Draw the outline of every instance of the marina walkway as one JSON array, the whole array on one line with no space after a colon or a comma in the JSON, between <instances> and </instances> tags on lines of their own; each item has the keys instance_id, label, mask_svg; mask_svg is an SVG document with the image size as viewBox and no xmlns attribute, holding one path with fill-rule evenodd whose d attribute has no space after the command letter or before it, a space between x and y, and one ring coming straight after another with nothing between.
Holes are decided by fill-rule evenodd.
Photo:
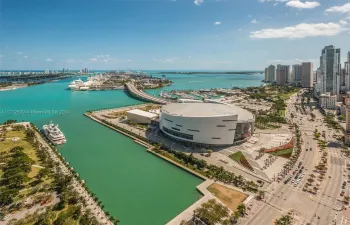
<instances>
[{"instance_id":1,"label":"marina walkway","mask_svg":"<svg viewBox=\"0 0 350 225\"><path fill-rule=\"evenodd\" d=\"M125 84L125 88L132 96L142 100L154 103L160 104L164 104L164 105L168 103L168 101L152 96L142 91L137 89L132 82L130 82Z\"/></svg>"}]
</instances>

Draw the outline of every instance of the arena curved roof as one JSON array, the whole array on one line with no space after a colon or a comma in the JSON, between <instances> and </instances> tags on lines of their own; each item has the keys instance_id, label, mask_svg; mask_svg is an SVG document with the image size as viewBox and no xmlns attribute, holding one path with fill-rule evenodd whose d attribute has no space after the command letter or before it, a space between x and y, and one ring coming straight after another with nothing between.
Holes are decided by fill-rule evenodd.
<instances>
[{"instance_id":1,"label":"arena curved roof","mask_svg":"<svg viewBox=\"0 0 350 225\"><path fill-rule=\"evenodd\" d=\"M238 121L243 121L254 120L254 117L252 113L246 110L236 106L232 105L225 104L209 103L172 103L166 105L162 107L162 111L170 115L176 116L191 117L213 117L238 115Z\"/></svg>"}]
</instances>

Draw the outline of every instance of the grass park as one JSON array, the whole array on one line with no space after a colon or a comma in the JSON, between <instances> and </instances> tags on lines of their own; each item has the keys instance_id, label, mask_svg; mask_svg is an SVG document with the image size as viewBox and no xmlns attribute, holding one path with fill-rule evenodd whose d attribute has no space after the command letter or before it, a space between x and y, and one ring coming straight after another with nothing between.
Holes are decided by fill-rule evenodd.
<instances>
[{"instance_id":1,"label":"grass park","mask_svg":"<svg viewBox=\"0 0 350 225\"><path fill-rule=\"evenodd\" d=\"M0 126L0 205L1 209L0 216L0 220L8 218L7 224L11 225L34 224L70 224L74 225L85 224L91 224L87 222L96 222L96 220L90 216L89 212L83 212L81 206L77 203L80 201L76 193L67 186L71 178L59 173L58 167L48 155L46 149L40 145L33 130L26 128L22 125L8 125ZM38 206L47 208L44 213L33 212L27 213L31 209ZM25 216L17 220L13 216L18 214L20 211Z\"/></svg>"},{"instance_id":2,"label":"grass park","mask_svg":"<svg viewBox=\"0 0 350 225\"><path fill-rule=\"evenodd\" d=\"M293 148L287 148L289 149L279 150L278 150L272 153L272 154L276 156L280 156L286 158L290 158L290 156L291 156L293 152Z\"/></svg>"},{"instance_id":3,"label":"grass park","mask_svg":"<svg viewBox=\"0 0 350 225\"><path fill-rule=\"evenodd\" d=\"M242 152L238 151L239 152L234 153L231 155L230 156L231 160L232 159L244 167L250 170L253 170L252 166L249 163L245 157Z\"/></svg>"}]
</instances>

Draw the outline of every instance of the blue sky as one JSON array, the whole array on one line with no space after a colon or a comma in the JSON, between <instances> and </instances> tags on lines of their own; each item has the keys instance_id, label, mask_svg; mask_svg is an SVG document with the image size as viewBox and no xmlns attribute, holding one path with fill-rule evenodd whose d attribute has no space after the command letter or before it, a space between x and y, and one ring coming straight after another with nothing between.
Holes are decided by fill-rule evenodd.
<instances>
[{"instance_id":1,"label":"blue sky","mask_svg":"<svg viewBox=\"0 0 350 225\"><path fill-rule=\"evenodd\" d=\"M224 70L255 69L261 70L269 64L295 64L304 61L312 61L318 66L321 49L326 45L332 44L342 49L342 59L350 49L350 4L348 0L197 0L34 0L0 0L0 69L60 69L64 68L77 69L85 67L92 69L185 69L220 69Z\"/></svg>"}]
</instances>

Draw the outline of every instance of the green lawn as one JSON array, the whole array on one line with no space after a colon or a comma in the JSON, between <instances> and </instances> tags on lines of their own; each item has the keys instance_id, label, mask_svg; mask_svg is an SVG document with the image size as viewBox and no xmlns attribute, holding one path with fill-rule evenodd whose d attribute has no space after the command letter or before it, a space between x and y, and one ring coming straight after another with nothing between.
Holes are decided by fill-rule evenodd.
<instances>
[{"instance_id":1,"label":"green lawn","mask_svg":"<svg viewBox=\"0 0 350 225\"><path fill-rule=\"evenodd\" d=\"M277 151L270 153L276 156L280 156L286 158L290 158L290 156L291 156L293 152L293 148L288 148L290 149L286 149Z\"/></svg>"},{"instance_id":2,"label":"green lawn","mask_svg":"<svg viewBox=\"0 0 350 225\"><path fill-rule=\"evenodd\" d=\"M238 151L239 152L234 153L231 155L229 156L234 160L240 162L240 161L243 156L242 152Z\"/></svg>"},{"instance_id":3,"label":"green lawn","mask_svg":"<svg viewBox=\"0 0 350 225\"><path fill-rule=\"evenodd\" d=\"M40 161L36 154L36 150L30 143L26 141L25 136L26 136L25 131L26 130L21 130L17 131L11 130L13 131L6 131L5 141L0 141L0 152L5 152L9 155L11 149L18 146L19 147L24 147L23 152L30 158L34 161L33 165L37 165L42 166ZM32 165L31 169L32 170L28 173L28 177L31 179L22 186L24 186L20 195L14 197L14 201L22 200L27 197L26 194L30 192L30 188L29 184L34 181L35 181L35 177L38 173L40 170L40 168L34 167ZM47 178L44 178L42 183L38 184L39 185L47 184L52 183L53 179L49 177L45 177ZM12 138L16 138L15 137L21 138L17 141L12 141ZM3 172L0 168L0 178L2 177L3 173Z\"/></svg>"},{"instance_id":4,"label":"green lawn","mask_svg":"<svg viewBox=\"0 0 350 225\"><path fill-rule=\"evenodd\" d=\"M38 163L38 158L37 158L35 149L31 146L31 144L26 141L25 138L25 131L23 130L19 130L21 131L9 131L6 133L6 137L5 141L0 142L0 152L7 152L13 148L17 146L23 147L24 149L24 153L26 153L29 157L35 161L34 165ZM16 141L12 141L11 139L13 138L16 137L20 138L20 140Z\"/></svg>"},{"instance_id":5,"label":"green lawn","mask_svg":"<svg viewBox=\"0 0 350 225\"><path fill-rule=\"evenodd\" d=\"M289 148L289 149L282 150L274 152L274 154L278 155L277 156L291 153L293 152L293 148Z\"/></svg>"},{"instance_id":6,"label":"green lawn","mask_svg":"<svg viewBox=\"0 0 350 225\"><path fill-rule=\"evenodd\" d=\"M230 158L234 160L240 164L244 167L245 167L250 170L254 170L245 157L242 153L243 152L237 151L239 152L233 153L234 154L230 155Z\"/></svg>"}]
</instances>

